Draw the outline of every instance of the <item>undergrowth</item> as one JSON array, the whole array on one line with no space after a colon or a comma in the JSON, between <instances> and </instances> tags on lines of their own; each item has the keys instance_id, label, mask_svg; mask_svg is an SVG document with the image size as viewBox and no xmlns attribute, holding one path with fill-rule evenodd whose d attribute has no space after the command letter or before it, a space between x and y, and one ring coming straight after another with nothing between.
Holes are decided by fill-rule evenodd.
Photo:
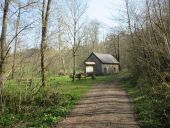
<instances>
[{"instance_id":1,"label":"undergrowth","mask_svg":"<svg viewBox=\"0 0 170 128\"><path fill-rule=\"evenodd\" d=\"M127 89L127 91L132 98L133 100L135 110L137 114L139 125L140 123L141 128L170 128L170 94L167 93L168 89L169 89L169 85L163 85L164 83L156 85L152 86L154 85L149 84L139 81L134 82L134 78L132 77L130 73L121 73L118 78L120 78L123 86L126 91Z\"/></svg>"},{"instance_id":2,"label":"undergrowth","mask_svg":"<svg viewBox=\"0 0 170 128\"><path fill-rule=\"evenodd\" d=\"M6 128L10 127L15 128L27 128L31 127L40 128L47 128L51 126L55 125L64 117L65 117L74 106L81 98L94 84L102 82L109 81L112 79L112 76L101 77L97 77L94 81L90 78L80 80L75 82L77 83L73 83L70 78L66 76L61 76L63 77L50 77L48 81L48 86L43 88L39 89L38 79L35 79L31 85L27 85L26 83L19 82L21 83L19 85L16 80L11 80L7 81L4 89L4 93L3 102L0 107L0 128Z\"/></svg>"}]
</instances>

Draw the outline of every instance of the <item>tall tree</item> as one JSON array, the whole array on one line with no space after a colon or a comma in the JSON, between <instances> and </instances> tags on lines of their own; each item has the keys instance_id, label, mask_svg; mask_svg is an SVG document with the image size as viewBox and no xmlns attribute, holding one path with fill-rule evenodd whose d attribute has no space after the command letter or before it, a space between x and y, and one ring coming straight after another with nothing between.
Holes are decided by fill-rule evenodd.
<instances>
[{"instance_id":1,"label":"tall tree","mask_svg":"<svg viewBox=\"0 0 170 128\"><path fill-rule=\"evenodd\" d=\"M6 50L6 43L7 29L8 15L9 7L11 0L5 0L4 5L3 13L2 24L1 35L0 44L1 42L0 49L0 94L2 98L3 93L4 77L5 60L9 50Z\"/></svg>"},{"instance_id":2,"label":"tall tree","mask_svg":"<svg viewBox=\"0 0 170 128\"><path fill-rule=\"evenodd\" d=\"M56 8L57 12L57 25L58 29L57 27L58 35L58 44L59 58L60 63L58 64L61 64L62 67L60 67L63 71L64 75L65 74L67 73L65 63L65 59L62 53L63 49L64 43L63 39L65 31L64 18L63 11L61 7L63 5L59 3L57 6L57 10ZM60 73L62 73L61 70Z\"/></svg>"},{"instance_id":3,"label":"tall tree","mask_svg":"<svg viewBox=\"0 0 170 128\"><path fill-rule=\"evenodd\" d=\"M42 32L41 47L41 72L42 86L46 86L46 74L45 59L45 51L47 47L47 38L48 24L50 11L51 3L52 0L48 0L46 5L46 0L43 0L42 9Z\"/></svg>"},{"instance_id":4,"label":"tall tree","mask_svg":"<svg viewBox=\"0 0 170 128\"><path fill-rule=\"evenodd\" d=\"M96 45L97 44L99 40L98 37L99 33L99 29L100 23L94 20L90 23L89 30L89 34L90 40L92 44L92 51L93 51L97 50L95 49Z\"/></svg>"},{"instance_id":5,"label":"tall tree","mask_svg":"<svg viewBox=\"0 0 170 128\"><path fill-rule=\"evenodd\" d=\"M73 80L75 83L76 69L76 61L77 51L84 36L84 28L85 26L83 20L82 22L83 18L84 13L85 14L87 7L87 3L84 3L80 0L69 0L71 1L67 1L68 12L68 16L67 19L68 17L67 21L68 19L67 25L69 41L67 42L70 42L72 46L73 63Z\"/></svg>"},{"instance_id":6,"label":"tall tree","mask_svg":"<svg viewBox=\"0 0 170 128\"><path fill-rule=\"evenodd\" d=\"M16 36L15 41L14 48L13 61L12 68L11 77L13 80L14 76L15 68L16 54L18 41L18 36ZM19 6L16 22L15 27L15 35L19 34L18 33L20 22L21 8L20 10L21 5L19 0L19 4L18 2Z\"/></svg>"},{"instance_id":7,"label":"tall tree","mask_svg":"<svg viewBox=\"0 0 170 128\"><path fill-rule=\"evenodd\" d=\"M14 2L12 2L16 4L16 6L12 5L16 8L16 11L12 14L10 18L16 15L15 31L15 32L14 36L11 42L9 42L9 44L12 43L13 39L14 41L14 50L12 64L11 78L13 79L14 77L15 72L16 68L16 59L17 49L19 46L19 35L21 32L26 30L29 29L34 22L33 22L22 27L21 26L20 24L23 24L20 22L23 22L23 20L21 16L25 15L23 14L25 13L29 10L27 9L34 9L32 8L35 3L37 3L37 1L35 0L26 0L24 1L18 0Z\"/></svg>"}]
</instances>

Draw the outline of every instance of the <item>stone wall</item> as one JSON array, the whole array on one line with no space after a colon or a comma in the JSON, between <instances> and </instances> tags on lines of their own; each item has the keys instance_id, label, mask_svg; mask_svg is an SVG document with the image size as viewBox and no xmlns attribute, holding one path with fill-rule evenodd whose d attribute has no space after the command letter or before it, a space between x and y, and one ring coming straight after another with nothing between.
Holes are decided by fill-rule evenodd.
<instances>
[{"instance_id":1,"label":"stone wall","mask_svg":"<svg viewBox=\"0 0 170 128\"><path fill-rule=\"evenodd\" d=\"M119 65L117 64L103 64L102 67L102 72L105 74L114 74L119 72Z\"/></svg>"}]
</instances>

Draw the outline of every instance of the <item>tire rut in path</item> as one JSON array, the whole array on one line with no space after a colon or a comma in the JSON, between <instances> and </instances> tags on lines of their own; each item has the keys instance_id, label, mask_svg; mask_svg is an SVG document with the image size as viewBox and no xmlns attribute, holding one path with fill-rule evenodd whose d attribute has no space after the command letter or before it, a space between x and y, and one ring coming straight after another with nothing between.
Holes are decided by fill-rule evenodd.
<instances>
[{"instance_id":1,"label":"tire rut in path","mask_svg":"<svg viewBox=\"0 0 170 128\"><path fill-rule=\"evenodd\" d=\"M121 87L118 82L114 82L110 83L104 84L99 84L93 87L85 96L75 107L67 117L60 122L59 123L56 127L57 128L139 128L139 126L136 120L132 102L128 95Z\"/></svg>"}]
</instances>

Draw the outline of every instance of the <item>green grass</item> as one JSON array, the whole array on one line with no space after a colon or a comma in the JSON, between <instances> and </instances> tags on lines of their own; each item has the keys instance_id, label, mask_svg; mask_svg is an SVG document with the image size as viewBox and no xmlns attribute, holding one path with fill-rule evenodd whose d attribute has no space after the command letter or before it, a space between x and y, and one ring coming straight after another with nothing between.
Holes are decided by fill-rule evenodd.
<instances>
[{"instance_id":1,"label":"green grass","mask_svg":"<svg viewBox=\"0 0 170 128\"><path fill-rule=\"evenodd\" d=\"M165 124L162 124L161 119L162 113L159 111L157 111L161 108L157 105L160 103L155 104L155 100L154 102L153 97L148 97L148 88L146 87L141 90L138 85L133 85L134 82L131 80L134 79L130 77L130 73L120 73L117 77L119 80L120 78L123 87L128 93L133 100L135 112L136 112L139 124L140 124L141 128L162 128L166 127ZM158 100L157 102L159 102Z\"/></svg>"},{"instance_id":2,"label":"green grass","mask_svg":"<svg viewBox=\"0 0 170 128\"><path fill-rule=\"evenodd\" d=\"M48 86L42 89L37 92L39 84L38 84L40 79L35 78L31 87L22 82L20 86L15 80L7 81L5 87L5 106L0 106L4 108L4 112L0 111L0 128L10 127L23 128L35 127L36 128L47 128L51 126L55 125L64 117L65 117L84 95L92 86L98 83L111 81L112 79L120 80L124 89L129 93L133 100L135 112L137 113L138 121L142 128L157 128L159 127L164 128L160 121L161 113L158 105L163 105L164 103L158 104L160 103L155 103L155 101L148 97L146 90L142 90L137 86L133 84L136 82L132 82L132 78L130 77L130 73L122 73L112 76L103 76L97 77L94 81L90 78L80 80L77 80L74 84L69 77L65 76L59 77L50 77L48 80Z\"/></svg>"},{"instance_id":3,"label":"green grass","mask_svg":"<svg viewBox=\"0 0 170 128\"><path fill-rule=\"evenodd\" d=\"M3 127L3 128L8 127L16 127L23 128L27 127L27 128L31 127L40 128L47 128L53 125L57 124L57 122L67 115L69 112L83 96L92 86L98 83L109 81L110 81L116 76L107 76L97 77L94 81L90 78L79 80L81 81L77 80L74 84L72 81L69 77L65 76L61 77L50 77L48 80L48 86L44 88L41 89L37 92L39 85L38 83L39 79L34 79L33 84L32 86L26 85L26 83L18 83L14 80L7 81L5 86L4 93L5 95L4 100L4 104L1 105L1 110L3 107L3 113L0 109L0 128Z\"/></svg>"}]
</instances>

